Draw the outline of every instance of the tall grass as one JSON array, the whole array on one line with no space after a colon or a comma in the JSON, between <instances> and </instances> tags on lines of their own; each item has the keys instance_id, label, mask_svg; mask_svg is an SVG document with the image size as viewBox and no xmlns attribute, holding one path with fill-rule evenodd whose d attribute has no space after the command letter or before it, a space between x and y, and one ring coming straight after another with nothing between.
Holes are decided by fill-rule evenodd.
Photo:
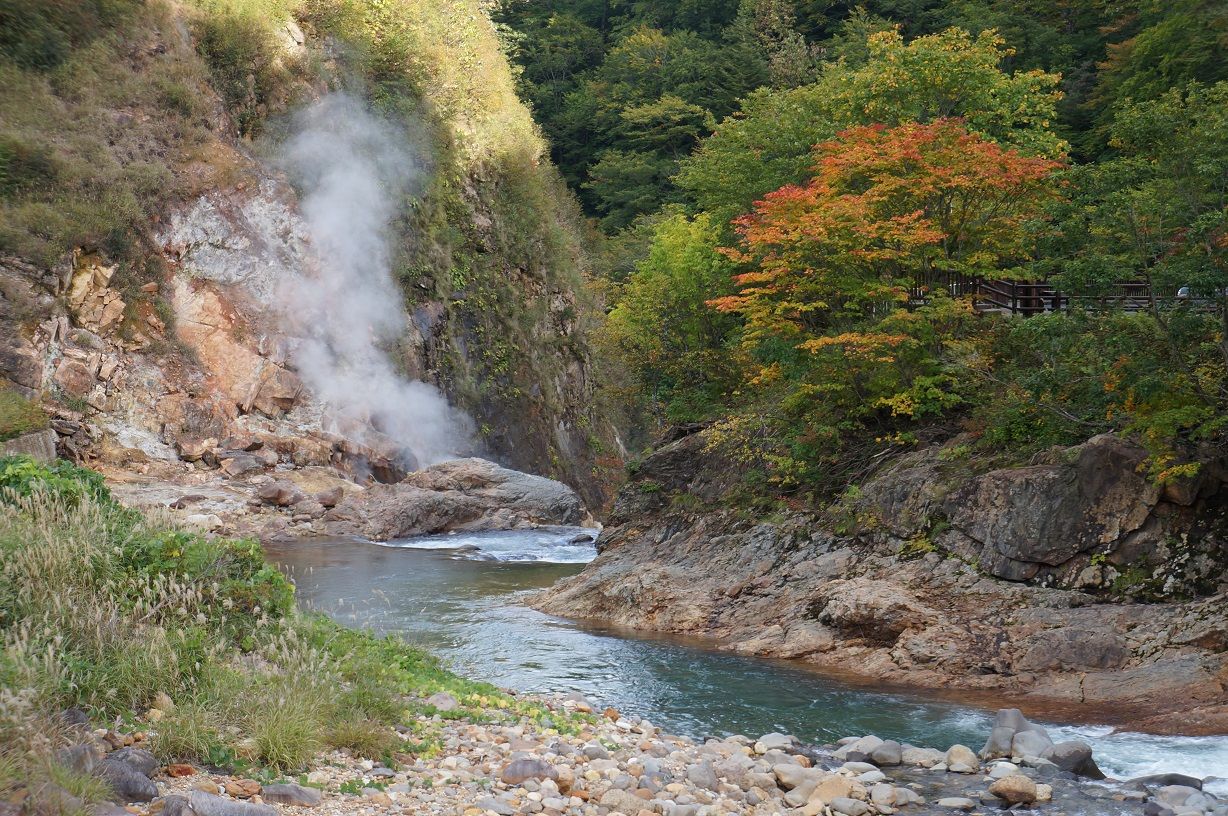
<instances>
[{"instance_id":1,"label":"tall grass","mask_svg":"<svg viewBox=\"0 0 1228 816\"><path fill-rule=\"evenodd\" d=\"M321 749L335 747L385 758L426 745L405 743L392 728L422 709L418 698L445 688L478 710L492 707L513 718L548 716L542 707L509 699L488 686L451 676L434 658L399 641L343 629L326 619L295 612L289 583L267 563L255 542L203 538L117 505L96 474L62 462L48 467L21 458L0 458L0 791L54 784L89 802L98 796L98 787L54 764L54 749L84 737L58 723L62 710L82 708L98 723L128 722L153 734L149 746L163 761L193 761L238 768L254 765L282 773L306 768ZM174 704L159 717L142 721L148 708L165 694Z\"/></svg>"}]
</instances>

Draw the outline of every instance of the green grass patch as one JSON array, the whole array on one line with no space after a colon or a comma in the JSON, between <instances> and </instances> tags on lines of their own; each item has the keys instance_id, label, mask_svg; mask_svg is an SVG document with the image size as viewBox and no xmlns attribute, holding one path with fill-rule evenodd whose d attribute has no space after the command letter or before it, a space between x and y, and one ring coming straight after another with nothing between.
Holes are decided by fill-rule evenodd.
<instances>
[{"instance_id":1,"label":"green grass patch","mask_svg":"<svg viewBox=\"0 0 1228 816\"><path fill-rule=\"evenodd\" d=\"M0 388L0 442L8 440L47 427L48 418L37 403L26 398L14 390L10 389ZM0 175L0 185L4 178ZM0 144L0 153L4 149Z\"/></svg>"}]
</instances>

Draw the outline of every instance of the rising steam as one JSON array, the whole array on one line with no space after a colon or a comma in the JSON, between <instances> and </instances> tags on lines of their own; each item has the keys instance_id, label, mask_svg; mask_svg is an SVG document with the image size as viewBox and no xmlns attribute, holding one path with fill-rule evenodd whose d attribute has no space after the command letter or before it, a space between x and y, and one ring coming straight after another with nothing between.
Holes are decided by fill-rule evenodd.
<instances>
[{"instance_id":1,"label":"rising steam","mask_svg":"<svg viewBox=\"0 0 1228 816\"><path fill-rule=\"evenodd\" d=\"M423 466L457 456L468 449L473 423L450 405L435 386L401 377L383 349L401 337L406 327L401 293L392 278L388 228L405 197L412 192L422 172L403 138L390 124L375 117L362 103L344 94L330 94L300 113L283 153L284 165L301 191L301 209L320 265L282 288L279 296L291 329L302 341L295 354L298 371L314 395L324 404L337 429L352 436L371 426L406 450Z\"/></svg>"}]
</instances>

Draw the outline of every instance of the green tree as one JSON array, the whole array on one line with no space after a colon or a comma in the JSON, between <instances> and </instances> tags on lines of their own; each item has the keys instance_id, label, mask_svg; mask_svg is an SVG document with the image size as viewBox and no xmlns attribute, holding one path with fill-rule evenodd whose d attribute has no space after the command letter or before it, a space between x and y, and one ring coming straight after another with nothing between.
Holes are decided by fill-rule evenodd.
<instances>
[{"instance_id":1,"label":"green tree","mask_svg":"<svg viewBox=\"0 0 1228 816\"><path fill-rule=\"evenodd\" d=\"M733 264L717 251L721 227L707 214L691 218L676 210L665 215L654 228L650 252L627 281L601 333L604 346L631 379L622 384L624 401L631 409L642 403L654 429L666 423L701 419L726 403L729 394L740 381L737 352L731 348L731 339L739 323L738 318L711 310L706 301L732 291Z\"/></svg>"},{"instance_id":2,"label":"green tree","mask_svg":"<svg viewBox=\"0 0 1228 816\"><path fill-rule=\"evenodd\" d=\"M1161 463L1168 462L1173 444L1183 440L1206 440L1222 433L1228 403L1228 81L1208 87L1196 84L1167 92L1155 101L1122 104L1114 118L1110 145L1117 157L1075 169L1069 176L1070 198L1053 213L1058 229L1046 249L1043 269L1052 270L1063 289L1094 299L1113 295L1117 284L1130 280L1145 282L1150 295L1144 304L1164 353L1123 358L1118 374L1109 385L1119 394L1120 412L1133 418L1129 427L1147 440Z\"/></svg>"},{"instance_id":3,"label":"green tree","mask_svg":"<svg viewBox=\"0 0 1228 816\"><path fill-rule=\"evenodd\" d=\"M849 126L873 123L892 125L910 121L928 122L945 117L961 117L972 131L1032 155L1055 157L1063 154L1066 144L1053 133L1058 76L1038 71L1007 73L998 66L1011 52L1000 37L988 31L974 37L956 28L905 43L897 30L870 35L868 61L858 68L843 60L828 65L817 83L792 90L757 92L745 101L740 115L726 119L683 166L676 180L703 209L731 214L747 210L752 202L774 188L804 180L810 167L810 147Z\"/></svg>"}]
</instances>

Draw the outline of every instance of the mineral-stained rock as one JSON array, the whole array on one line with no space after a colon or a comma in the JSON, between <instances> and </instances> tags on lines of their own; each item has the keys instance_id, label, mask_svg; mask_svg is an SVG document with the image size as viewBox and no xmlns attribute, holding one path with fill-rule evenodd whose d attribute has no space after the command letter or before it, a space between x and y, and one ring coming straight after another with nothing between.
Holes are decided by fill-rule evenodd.
<instances>
[{"instance_id":1,"label":"mineral-stained rock","mask_svg":"<svg viewBox=\"0 0 1228 816\"><path fill-rule=\"evenodd\" d=\"M81 399L88 395L96 383L95 373L83 362L75 359L64 358L59 363L53 376L53 381L65 395L74 398Z\"/></svg>"}]
</instances>

